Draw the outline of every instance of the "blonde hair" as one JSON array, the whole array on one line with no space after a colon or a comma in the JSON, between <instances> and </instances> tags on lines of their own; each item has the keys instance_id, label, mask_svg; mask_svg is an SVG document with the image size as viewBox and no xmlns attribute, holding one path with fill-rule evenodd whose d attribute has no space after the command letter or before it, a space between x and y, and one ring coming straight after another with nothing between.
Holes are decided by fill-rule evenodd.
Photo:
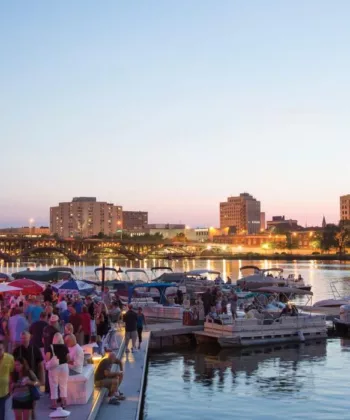
<instances>
[{"instance_id":1,"label":"blonde hair","mask_svg":"<svg viewBox=\"0 0 350 420\"><path fill-rule=\"evenodd\" d=\"M64 328L65 332L73 333L74 329L73 325L71 323L67 323Z\"/></svg>"},{"instance_id":2,"label":"blonde hair","mask_svg":"<svg viewBox=\"0 0 350 420\"><path fill-rule=\"evenodd\" d=\"M57 334L56 332L53 338L53 344L64 344L64 341L61 333L57 332Z\"/></svg>"}]
</instances>

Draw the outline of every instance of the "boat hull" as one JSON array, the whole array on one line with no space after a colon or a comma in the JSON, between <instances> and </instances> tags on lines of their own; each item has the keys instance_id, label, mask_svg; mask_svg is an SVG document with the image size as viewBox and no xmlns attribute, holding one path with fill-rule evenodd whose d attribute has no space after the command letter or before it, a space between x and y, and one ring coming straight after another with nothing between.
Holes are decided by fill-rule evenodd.
<instances>
[{"instance_id":1,"label":"boat hull","mask_svg":"<svg viewBox=\"0 0 350 420\"><path fill-rule=\"evenodd\" d=\"M201 343L211 341L217 342L223 348L259 346L282 343L302 342L327 338L327 329L325 315L315 315L313 316L289 317L279 318L273 322L265 324L263 320L253 319L237 319L233 324L223 325L210 322L205 323L204 331L195 333L197 343Z\"/></svg>"}]
</instances>

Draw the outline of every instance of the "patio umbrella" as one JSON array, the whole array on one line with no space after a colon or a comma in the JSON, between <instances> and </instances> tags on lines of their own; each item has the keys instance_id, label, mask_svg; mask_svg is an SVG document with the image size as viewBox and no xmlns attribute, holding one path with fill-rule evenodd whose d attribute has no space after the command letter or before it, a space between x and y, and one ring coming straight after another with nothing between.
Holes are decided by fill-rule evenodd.
<instances>
[{"instance_id":1,"label":"patio umbrella","mask_svg":"<svg viewBox=\"0 0 350 420\"><path fill-rule=\"evenodd\" d=\"M4 283L0 284L0 293L15 292L19 292L23 289L16 287L14 287L12 286L7 283Z\"/></svg>"},{"instance_id":2,"label":"patio umbrella","mask_svg":"<svg viewBox=\"0 0 350 420\"><path fill-rule=\"evenodd\" d=\"M11 286L17 287L21 289L22 289L22 294L25 295L38 295L42 293L44 289L42 285L35 281L30 279L24 278L20 279L17 279L11 282Z\"/></svg>"},{"instance_id":3,"label":"patio umbrella","mask_svg":"<svg viewBox=\"0 0 350 420\"><path fill-rule=\"evenodd\" d=\"M94 291L94 286L90 285L83 281L71 279L70 280L66 280L59 282L56 284L52 286L54 290L58 292L60 294L77 294L88 295Z\"/></svg>"}]
</instances>

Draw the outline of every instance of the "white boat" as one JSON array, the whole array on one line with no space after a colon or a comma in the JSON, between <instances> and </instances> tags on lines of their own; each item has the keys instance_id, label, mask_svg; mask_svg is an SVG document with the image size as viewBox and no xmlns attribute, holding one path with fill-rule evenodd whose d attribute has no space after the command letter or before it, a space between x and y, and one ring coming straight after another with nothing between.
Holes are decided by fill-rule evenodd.
<instances>
[{"instance_id":1,"label":"white boat","mask_svg":"<svg viewBox=\"0 0 350 420\"><path fill-rule=\"evenodd\" d=\"M261 287L268 287L272 286L285 287L285 286L311 291L311 286L305 284L304 280L301 276L295 277L294 274L289 274L287 278L284 278L282 274L284 270L276 267L267 269L260 269L258 266L250 265L241 267L240 271L243 272L246 270L253 270L253 274L240 278L236 281L237 286L245 290L249 290L253 291ZM278 273L278 276L274 277L273 275L274 271Z\"/></svg>"},{"instance_id":2,"label":"white boat","mask_svg":"<svg viewBox=\"0 0 350 420\"><path fill-rule=\"evenodd\" d=\"M269 313L266 312L254 318L246 318L238 317L235 319L227 315L223 315L214 320L207 318L204 324L204 332L195 332L196 339L198 343L210 341L215 341L222 347L242 347L258 345L266 345L280 343L297 342L301 342L318 339L322 339L327 337L327 332L326 319L325 315L320 315L304 313L298 313L293 316ZM312 292L292 289L294 294L308 294L312 295ZM273 287L273 293L284 293L284 290L278 290L279 288Z\"/></svg>"},{"instance_id":3,"label":"white boat","mask_svg":"<svg viewBox=\"0 0 350 420\"><path fill-rule=\"evenodd\" d=\"M184 309L183 305L178 305L174 303L173 298L169 297L167 290L177 288L176 284L168 283L161 283L153 282L151 283L135 284L129 287L129 292L128 303L132 303L134 307L142 307L145 318L160 321L177 321L182 320ZM149 291L155 288L158 302L156 302L152 293L151 294L153 297L149 298L138 297L134 297L134 291L141 288L142 289L147 287Z\"/></svg>"},{"instance_id":4,"label":"white boat","mask_svg":"<svg viewBox=\"0 0 350 420\"><path fill-rule=\"evenodd\" d=\"M186 288L186 292L191 294L192 293L198 293L205 292L208 287L212 287L216 285L224 285L224 282L221 277L221 273L219 271L203 269L197 269L186 272L184 277L180 285L181 286Z\"/></svg>"}]
</instances>

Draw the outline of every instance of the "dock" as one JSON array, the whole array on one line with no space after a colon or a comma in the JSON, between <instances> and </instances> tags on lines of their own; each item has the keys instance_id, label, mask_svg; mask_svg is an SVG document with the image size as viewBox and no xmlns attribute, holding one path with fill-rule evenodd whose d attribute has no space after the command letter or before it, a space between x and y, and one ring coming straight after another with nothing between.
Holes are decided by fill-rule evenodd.
<instances>
[{"instance_id":1,"label":"dock","mask_svg":"<svg viewBox=\"0 0 350 420\"><path fill-rule=\"evenodd\" d=\"M126 399L116 406L107 404L107 389L95 389L92 396L87 404L67 406L67 410L71 412L69 419L90 420L108 420L115 418L126 420L139 420L141 413L142 404L146 375L148 354L150 350L159 350L174 346L189 345L194 341L194 332L203 330L203 325L184 326L181 321L164 323L148 324L147 329L143 331L143 341L140 350L128 353L125 351L124 330L117 330L119 348L116 352L117 357L122 360L123 364L124 376L123 381L120 386L120 390L124 393ZM36 410L36 418L42 420L49 418L51 402L48 394L44 394L37 403ZM10 397L7 403L5 420L14 420L14 416L11 406L12 406Z\"/></svg>"}]
</instances>

